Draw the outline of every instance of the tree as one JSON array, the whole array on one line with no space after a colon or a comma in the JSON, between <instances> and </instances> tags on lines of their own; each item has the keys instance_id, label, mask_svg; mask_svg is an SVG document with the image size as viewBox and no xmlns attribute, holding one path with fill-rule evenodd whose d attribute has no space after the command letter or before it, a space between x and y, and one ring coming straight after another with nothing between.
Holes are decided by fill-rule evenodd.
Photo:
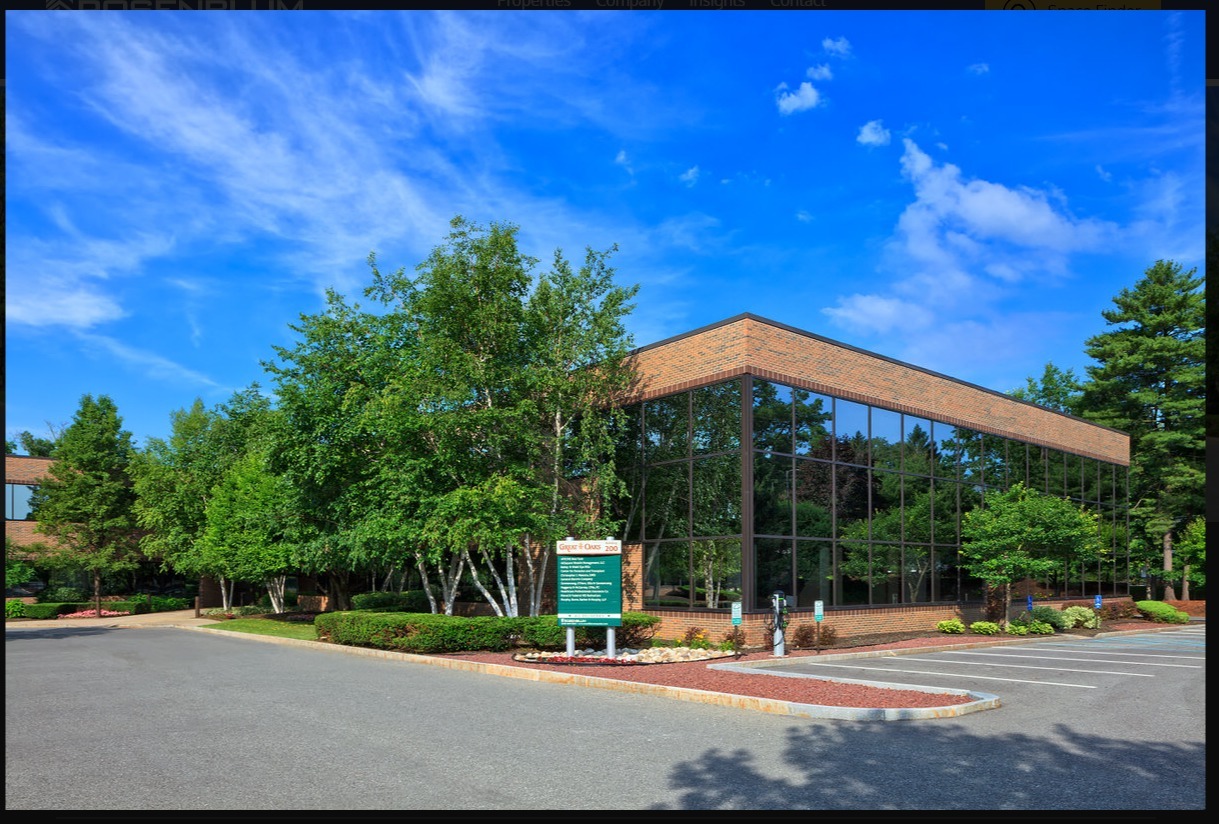
<instances>
[{"instance_id":1,"label":"tree","mask_svg":"<svg viewBox=\"0 0 1219 824\"><path fill-rule=\"evenodd\" d=\"M209 411L198 397L190 408L171 412L171 435L168 441L154 437L134 459L130 468L136 494L134 509L139 525L144 529L140 545L145 554L181 574L214 576L220 584L224 609L231 605L234 582L223 568L208 568L200 542L207 523L207 510L214 489L236 461L263 442L271 412L269 399L261 395L257 383Z\"/></svg>"},{"instance_id":2,"label":"tree","mask_svg":"<svg viewBox=\"0 0 1219 824\"><path fill-rule=\"evenodd\" d=\"M20 586L36 578L36 570L27 561L27 552L20 553L10 538L6 536L5 541L5 588L7 589Z\"/></svg>"},{"instance_id":3,"label":"tree","mask_svg":"<svg viewBox=\"0 0 1219 824\"><path fill-rule=\"evenodd\" d=\"M1204 587L1206 582L1206 522L1203 516L1198 516L1189 522L1181 532L1181 536L1175 547L1174 559L1182 584L1182 600L1190 601L1190 585Z\"/></svg>"},{"instance_id":4,"label":"tree","mask_svg":"<svg viewBox=\"0 0 1219 824\"><path fill-rule=\"evenodd\" d=\"M1132 541L1133 545L1159 546L1167 600L1176 598L1172 583L1174 536L1193 518L1204 514L1205 452L1204 395L1205 361L1203 280L1173 261L1160 260L1150 267L1132 289L1123 289L1114 300L1116 308L1101 313L1112 329L1087 340L1087 354L1099 364L1086 368L1091 380L1083 386L1082 415L1095 422L1127 432L1131 437L1130 499L1132 528L1146 539Z\"/></svg>"},{"instance_id":5,"label":"tree","mask_svg":"<svg viewBox=\"0 0 1219 824\"><path fill-rule=\"evenodd\" d=\"M1039 382L1032 377L1026 378L1026 387L1012 390L1008 393L1011 397L1031 402L1047 408L1071 414L1077 414L1082 390L1082 384L1072 369L1062 370L1051 362L1047 362Z\"/></svg>"},{"instance_id":6,"label":"tree","mask_svg":"<svg viewBox=\"0 0 1219 824\"><path fill-rule=\"evenodd\" d=\"M206 526L200 542L203 562L208 568L221 570L232 579L261 583L266 586L275 614L285 610L285 586L287 574L294 569L293 544L290 538L295 518L292 508L293 499L286 479L268 471L265 456L251 451L235 463L214 490L207 509Z\"/></svg>"},{"instance_id":7,"label":"tree","mask_svg":"<svg viewBox=\"0 0 1219 824\"><path fill-rule=\"evenodd\" d=\"M1003 615L1000 623L1006 628L1010 608L1012 583L1026 578L1046 576L1073 560L1094 560L1103 552L1098 533L1098 516L1066 499L1049 496L1018 483L1006 490L989 492L985 495L983 507L966 512L962 521L961 563L966 572L1002 590Z\"/></svg>"},{"instance_id":8,"label":"tree","mask_svg":"<svg viewBox=\"0 0 1219 824\"><path fill-rule=\"evenodd\" d=\"M141 558L133 506L135 497L128 469L134 450L130 433L122 429L116 406L108 396L84 395L72 422L59 437L47 476L30 498L37 531L55 538L56 542L45 550L47 563L86 570L92 575L95 605L100 618L102 575L135 569Z\"/></svg>"},{"instance_id":9,"label":"tree","mask_svg":"<svg viewBox=\"0 0 1219 824\"><path fill-rule=\"evenodd\" d=\"M16 454L18 448L17 443L13 441L6 438L5 445L5 450L6 454Z\"/></svg>"}]
</instances>

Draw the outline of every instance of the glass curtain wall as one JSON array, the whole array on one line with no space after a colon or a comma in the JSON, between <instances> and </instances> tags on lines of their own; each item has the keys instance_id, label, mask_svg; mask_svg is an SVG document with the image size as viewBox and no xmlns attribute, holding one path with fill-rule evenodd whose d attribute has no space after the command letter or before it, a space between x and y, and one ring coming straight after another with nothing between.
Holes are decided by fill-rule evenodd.
<instances>
[{"instance_id":1,"label":"glass curtain wall","mask_svg":"<svg viewBox=\"0 0 1219 824\"><path fill-rule=\"evenodd\" d=\"M962 570L959 557L962 513L982 504L984 493L1022 482L1045 493L1065 497L1098 514L1106 552L1095 558L1065 561L1060 571L1037 584L1056 595L1127 594L1130 573L1126 539L1126 469L1117 465L750 376L632 405L619 436L618 468L628 487L621 510L626 540L644 544L644 606L723 610L740 599L748 610L767 609L773 593L781 590L795 607L908 604L983 600L985 585Z\"/></svg>"}]
</instances>

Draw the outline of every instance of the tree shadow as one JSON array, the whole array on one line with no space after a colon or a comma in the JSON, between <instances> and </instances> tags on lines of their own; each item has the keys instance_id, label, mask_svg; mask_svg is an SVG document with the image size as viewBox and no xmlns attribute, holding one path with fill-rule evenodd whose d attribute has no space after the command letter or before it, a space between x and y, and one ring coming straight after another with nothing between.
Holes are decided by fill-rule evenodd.
<instances>
[{"instance_id":1,"label":"tree shadow","mask_svg":"<svg viewBox=\"0 0 1219 824\"><path fill-rule=\"evenodd\" d=\"M764 774L748 749L712 750L675 768L670 783L682 793L677 809L874 810L888 811L915 810L1201 810L1205 808L1205 745L1133 742L1082 733L1065 724L1054 725L1043 735L1006 735L1001 739L970 732L964 725L920 722L824 724L789 729L782 776ZM663 804L651 809L674 809Z\"/></svg>"}]
</instances>

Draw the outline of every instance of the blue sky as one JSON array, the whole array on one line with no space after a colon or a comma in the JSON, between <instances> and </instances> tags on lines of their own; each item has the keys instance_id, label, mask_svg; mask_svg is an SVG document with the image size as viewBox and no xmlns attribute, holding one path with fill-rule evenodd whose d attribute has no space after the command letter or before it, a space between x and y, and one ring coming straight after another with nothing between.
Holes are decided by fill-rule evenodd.
<instances>
[{"instance_id":1,"label":"blue sky","mask_svg":"<svg viewBox=\"0 0 1219 824\"><path fill-rule=\"evenodd\" d=\"M1204 269L1204 12L1067 12L1032 14L932 11L439 12L59 13L8 11L6 22L6 437L68 425L83 394L110 395L139 446L170 433L170 413L201 398L209 408L254 382L272 386L260 363L296 339L287 325L319 309L327 286L362 302L370 250L384 269L413 268L445 237L451 217L519 224L523 248L547 264L557 247L577 263L586 248L620 247L613 259L621 283L642 286L627 327L640 347L746 311L1002 392L1021 386L1049 362L1085 374L1084 340L1106 329L1101 313L1158 258Z\"/></svg>"}]
</instances>

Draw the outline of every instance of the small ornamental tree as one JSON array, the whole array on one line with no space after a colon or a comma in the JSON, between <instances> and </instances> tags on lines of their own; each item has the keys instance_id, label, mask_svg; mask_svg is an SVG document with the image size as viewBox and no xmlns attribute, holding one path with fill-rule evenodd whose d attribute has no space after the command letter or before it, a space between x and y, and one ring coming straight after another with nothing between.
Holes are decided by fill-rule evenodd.
<instances>
[{"instance_id":1,"label":"small ornamental tree","mask_svg":"<svg viewBox=\"0 0 1219 824\"><path fill-rule=\"evenodd\" d=\"M1001 590L1003 609L1001 624L1006 631L1013 583L1024 578L1045 576L1073 560L1095 559L1102 551L1097 524L1097 516L1065 499L1049 496L1018 483L1007 490L991 492L985 495L984 506L966 513L962 525L961 565L970 574Z\"/></svg>"}]
</instances>

